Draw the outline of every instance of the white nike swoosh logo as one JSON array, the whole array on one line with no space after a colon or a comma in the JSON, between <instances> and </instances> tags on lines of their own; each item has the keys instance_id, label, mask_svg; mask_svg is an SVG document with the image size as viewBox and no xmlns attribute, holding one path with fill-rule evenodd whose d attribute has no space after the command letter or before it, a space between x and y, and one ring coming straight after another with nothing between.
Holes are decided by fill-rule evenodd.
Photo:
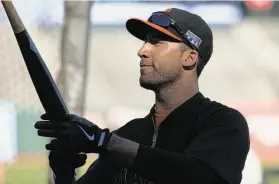
<instances>
[{"instance_id":1,"label":"white nike swoosh logo","mask_svg":"<svg viewBox=\"0 0 279 184\"><path fill-rule=\"evenodd\" d=\"M83 132L90 141L93 141L94 139L94 132L92 136L90 136L83 128L78 125L77 125Z\"/></svg>"}]
</instances>

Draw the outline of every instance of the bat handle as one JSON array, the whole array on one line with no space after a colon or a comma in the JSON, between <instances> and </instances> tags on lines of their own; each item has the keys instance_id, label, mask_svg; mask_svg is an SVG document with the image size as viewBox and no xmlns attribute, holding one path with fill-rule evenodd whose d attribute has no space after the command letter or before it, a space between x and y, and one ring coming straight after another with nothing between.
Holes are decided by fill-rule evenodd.
<instances>
[{"instance_id":1,"label":"bat handle","mask_svg":"<svg viewBox=\"0 0 279 184\"><path fill-rule=\"evenodd\" d=\"M15 34L18 33L23 32L25 29L25 27L16 10L11 0L1 0L3 6L5 10L11 25L13 30Z\"/></svg>"}]
</instances>

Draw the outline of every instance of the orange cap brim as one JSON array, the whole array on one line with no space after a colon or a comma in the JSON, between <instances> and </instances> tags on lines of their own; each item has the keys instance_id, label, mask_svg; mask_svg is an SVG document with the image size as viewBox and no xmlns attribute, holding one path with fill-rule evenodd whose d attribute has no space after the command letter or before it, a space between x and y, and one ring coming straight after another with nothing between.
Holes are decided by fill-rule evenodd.
<instances>
[{"instance_id":1,"label":"orange cap brim","mask_svg":"<svg viewBox=\"0 0 279 184\"><path fill-rule=\"evenodd\" d=\"M183 40L166 29L162 27L147 21L141 19L135 18L130 18L126 23L126 27L129 32L134 36L141 40L144 40L145 38L146 33L150 31L150 28L156 31L158 31L170 37L175 39L176 40L181 41Z\"/></svg>"}]
</instances>

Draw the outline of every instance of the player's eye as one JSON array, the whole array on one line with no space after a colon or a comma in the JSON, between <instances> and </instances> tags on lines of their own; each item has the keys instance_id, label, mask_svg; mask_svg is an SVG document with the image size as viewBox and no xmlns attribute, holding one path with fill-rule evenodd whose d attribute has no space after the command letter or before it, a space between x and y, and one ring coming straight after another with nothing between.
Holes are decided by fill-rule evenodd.
<instances>
[{"instance_id":1,"label":"player's eye","mask_svg":"<svg viewBox=\"0 0 279 184\"><path fill-rule=\"evenodd\" d=\"M145 43L148 42L154 45L162 44L163 42L160 38L152 37L147 38L149 39L145 39Z\"/></svg>"}]
</instances>

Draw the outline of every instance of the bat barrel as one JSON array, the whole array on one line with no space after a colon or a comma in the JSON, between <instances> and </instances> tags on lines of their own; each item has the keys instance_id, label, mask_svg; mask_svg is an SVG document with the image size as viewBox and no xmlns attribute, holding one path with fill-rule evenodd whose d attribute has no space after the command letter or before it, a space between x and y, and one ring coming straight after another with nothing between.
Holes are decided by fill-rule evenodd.
<instances>
[{"instance_id":1,"label":"bat barrel","mask_svg":"<svg viewBox=\"0 0 279 184\"><path fill-rule=\"evenodd\" d=\"M24 25L17 12L12 2L10 1L5 1L1 0L2 3L7 15L16 37L18 45L20 49L27 68L42 105L47 113L53 116L60 116L69 113L67 108L59 91L45 63L36 47Z\"/></svg>"},{"instance_id":2,"label":"bat barrel","mask_svg":"<svg viewBox=\"0 0 279 184\"><path fill-rule=\"evenodd\" d=\"M15 33L19 33L24 31L25 29L25 27L16 10L12 2L13 1L1 1L4 8L4 10L5 10L11 25L14 32Z\"/></svg>"}]
</instances>

